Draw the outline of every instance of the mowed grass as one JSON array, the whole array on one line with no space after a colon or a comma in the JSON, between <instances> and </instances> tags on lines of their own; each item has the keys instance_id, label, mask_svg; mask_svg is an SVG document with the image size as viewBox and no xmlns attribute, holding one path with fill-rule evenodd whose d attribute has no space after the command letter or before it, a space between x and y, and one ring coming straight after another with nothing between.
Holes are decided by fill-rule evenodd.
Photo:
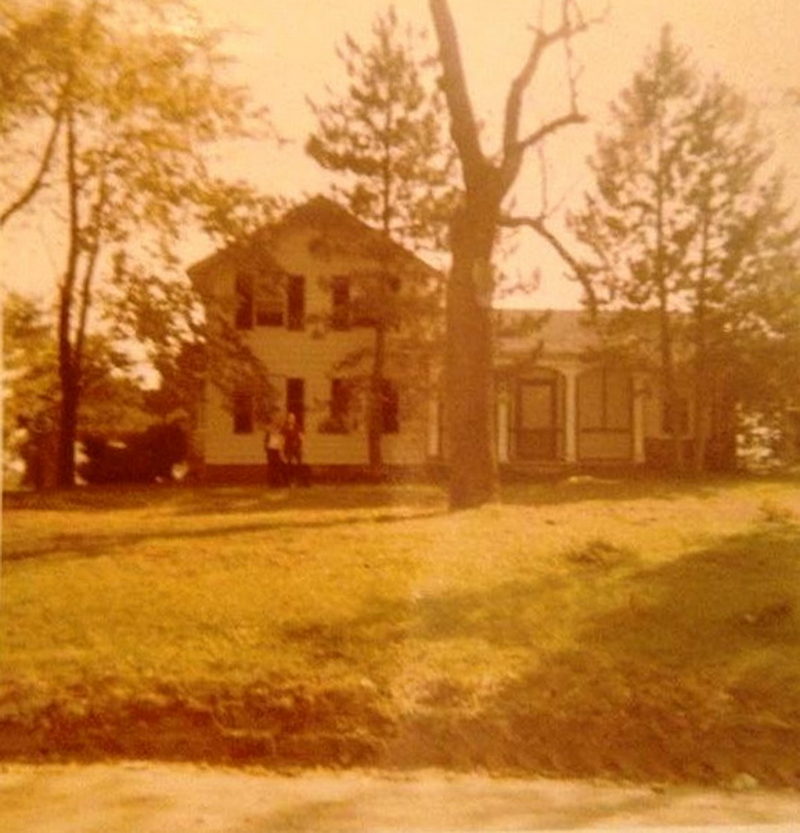
<instances>
[{"instance_id":1,"label":"mowed grass","mask_svg":"<svg viewBox=\"0 0 800 833\"><path fill-rule=\"evenodd\" d=\"M141 489L8 496L4 505L0 674L0 755L5 726L10 754L93 754L165 754L165 748L142 737L163 730L168 714L177 755L291 762L469 766L578 774L723 780L745 770L773 783L800 783L800 484L795 478L695 482L574 478L562 482L509 484L500 503L449 515L443 491L433 486L325 486L273 492L254 487ZM109 731L130 741L109 742Z\"/></svg>"}]
</instances>

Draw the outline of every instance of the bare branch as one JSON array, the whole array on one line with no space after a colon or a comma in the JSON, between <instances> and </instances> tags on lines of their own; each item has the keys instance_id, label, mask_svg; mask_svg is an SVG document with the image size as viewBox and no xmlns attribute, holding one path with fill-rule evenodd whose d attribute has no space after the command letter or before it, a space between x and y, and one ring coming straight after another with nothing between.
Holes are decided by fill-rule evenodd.
<instances>
[{"instance_id":1,"label":"bare branch","mask_svg":"<svg viewBox=\"0 0 800 833\"><path fill-rule=\"evenodd\" d=\"M59 105L53 116L53 124L42 154L39 166L27 187L22 192L0 215L0 228L16 213L20 210L33 198L43 185L44 179L49 169L63 121L63 105Z\"/></svg>"},{"instance_id":2,"label":"bare branch","mask_svg":"<svg viewBox=\"0 0 800 833\"><path fill-rule=\"evenodd\" d=\"M594 268L574 256L564 244L546 224L546 219L544 215L533 216L500 217L499 225L508 228L528 227L534 231L552 247L569 267L576 278L581 284L586 294L587 306L593 319L597 312L597 301L590 277Z\"/></svg>"},{"instance_id":3,"label":"bare branch","mask_svg":"<svg viewBox=\"0 0 800 833\"><path fill-rule=\"evenodd\" d=\"M568 125L585 123L588 120L586 116L575 111L556 118L544 124L528 136L522 141L518 142L517 147L522 151L537 145L547 136Z\"/></svg>"},{"instance_id":4,"label":"bare branch","mask_svg":"<svg viewBox=\"0 0 800 833\"><path fill-rule=\"evenodd\" d=\"M561 41L568 42L573 36L586 30L597 21L593 19L586 19L582 16L572 0L563 0L561 24L555 29L547 32L540 26L535 29L536 33L525 63L510 85L506 102L503 141L504 154L514 153L518 145L519 127L523 96L533 79L543 55L548 48ZM571 99L574 106L574 90L571 86ZM570 11L574 12L575 20L571 19Z\"/></svg>"}]
</instances>

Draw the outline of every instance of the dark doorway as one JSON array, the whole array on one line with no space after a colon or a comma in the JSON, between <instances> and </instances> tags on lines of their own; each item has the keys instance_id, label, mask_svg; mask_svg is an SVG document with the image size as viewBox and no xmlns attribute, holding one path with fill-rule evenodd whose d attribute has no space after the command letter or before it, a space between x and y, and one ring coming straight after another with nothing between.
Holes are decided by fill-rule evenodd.
<instances>
[{"instance_id":1,"label":"dark doorway","mask_svg":"<svg viewBox=\"0 0 800 833\"><path fill-rule=\"evenodd\" d=\"M522 460L554 460L557 456L557 438L558 434L557 417L558 412L557 401L558 390L557 379L521 380L518 385L516 431L516 456Z\"/></svg>"}]
</instances>

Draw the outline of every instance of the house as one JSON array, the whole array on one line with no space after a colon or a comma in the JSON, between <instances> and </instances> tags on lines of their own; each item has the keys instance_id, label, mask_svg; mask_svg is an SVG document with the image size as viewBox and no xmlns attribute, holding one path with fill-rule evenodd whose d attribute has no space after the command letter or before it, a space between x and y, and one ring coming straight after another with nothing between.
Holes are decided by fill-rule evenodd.
<instances>
[{"instance_id":1,"label":"house","mask_svg":"<svg viewBox=\"0 0 800 833\"><path fill-rule=\"evenodd\" d=\"M244 248L230 247L190 267L189 274L206 301L226 311L230 323L269 368L273 406L297 415L305 430L305 460L322 476L361 471L368 462L365 422L352 388L352 356L371 351L375 338L374 324L359 306L353 275L374 275L402 294L409 282L434 283L440 278L434 270L326 198L316 197L255 235ZM496 383L497 456L501 464L524 466L642 465L668 456L670 418L678 418L683 434L690 432L689 407L676 415L666 414L656 387L643 370L597 360L598 335L580 310L556 310L543 314L506 310L497 312ZM413 360L399 357L384 382L382 457L388 469L423 468L446 457L441 415L443 410L433 367L422 368L430 383L424 396L407 396L406 376L421 370ZM219 385L207 384L201 423L207 477L217 479L264 479L263 425L256 394L245 385L223 393Z\"/></svg>"},{"instance_id":2,"label":"house","mask_svg":"<svg viewBox=\"0 0 800 833\"><path fill-rule=\"evenodd\" d=\"M275 223L257 232L245 245L229 247L190 267L189 276L208 306L223 311L233 329L265 364L270 374L270 407L295 414L304 428L304 459L321 475L360 471L368 463L364 395L353 382L366 373L365 357L375 344L375 327L370 315L370 287L375 285L404 298L440 283L441 276L432 268L331 201L319 196L293 209ZM219 384L206 384L200 441L204 449L206 476L211 479L264 479L263 431L266 413L260 395L245 384L223 393ZM401 385L412 366L417 375L425 370L394 350L384 377L382 455L387 468L422 467L438 453L431 445L430 412Z\"/></svg>"}]
</instances>

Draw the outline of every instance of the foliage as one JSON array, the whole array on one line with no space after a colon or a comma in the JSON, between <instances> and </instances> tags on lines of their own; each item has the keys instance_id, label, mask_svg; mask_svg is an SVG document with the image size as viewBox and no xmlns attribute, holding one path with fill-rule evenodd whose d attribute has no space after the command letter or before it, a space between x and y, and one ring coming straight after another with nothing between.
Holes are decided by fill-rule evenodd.
<instances>
[{"instance_id":1,"label":"foliage","mask_svg":"<svg viewBox=\"0 0 800 833\"><path fill-rule=\"evenodd\" d=\"M65 244L63 276L59 287L58 354L60 387L59 438L59 483L67 487L73 482L73 454L89 321L98 277L112 280L118 272L113 265L119 252L134 247L150 261L175 267L174 244L199 214L205 224L219 223L218 200L224 202L231 191L214 177L202 152L211 142L253 134L254 124L245 91L223 80L226 61L219 50L220 36L203 28L194 12L183 2L140 0L125 4L111 0L44 0L32 8L26 22L46 14L49 25L38 28L47 55L56 55L58 60L42 64L47 83L36 86L37 103L10 122L12 138L25 149L37 140L30 120L59 116L63 122L47 180L57 187L52 204L61 222ZM26 29L19 25L3 42L18 47Z\"/></svg>"},{"instance_id":2,"label":"foliage","mask_svg":"<svg viewBox=\"0 0 800 833\"><path fill-rule=\"evenodd\" d=\"M0 141L0 180L4 193L4 201L0 208L0 227L31 202L44 185L50 170L64 118L58 74L63 60L63 35L65 8L63 4L41 4L28 9L18 0L1 0L0 5ZM13 140L23 131L34 138L21 146Z\"/></svg>"},{"instance_id":3,"label":"foliage","mask_svg":"<svg viewBox=\"0 0 800 833\"><path fill-rule=\"evenodd\" d=\"M373 41L365 47L348 35L338 53L348 76L347 93L338 96L330 89L327 104L309 102L318 123L305 148L321 166L340 175L334 190L355 216L415 250L426 244L433 249L441 248L442 234L453 199L453 155L442 124L444 104L429 63L422 52L426 34L403 26L392 7L376 17L372 27Z\"/></svg>"},{"instance_id":4,"label":"foliage","mask_svg":"<svg viewBox=\"0 0 800 833\"><path fill-rule=\"evenodd\" d=\"M150 272L125 258L118 258L115 281L103 296L108 317L118 338L134 338L158 376L157 386L145 392L145 407L149 413L163 421L184 420L190 443L189 462L195 468L201 465L201 449L195 446L205 383L212 384L225 394L226 401L243 386L257 394L256 399L263 409L256 416L265 418L271 398L267 368L249 347L241 332L234 327L232 310L217 299L200 296L195 288L184 278Z\"/></svg>"},{"instance_id":5,"label":"foliage","mask_svg":"<svg viewBox=\"0 0 800 833\"><path fill-rule=\"evenodd\" d=\"M4 448L6 465L21 456L27 468L22 480L33 485L55 485L54 456L57 437L60 391L53 316L38 300L9 291L3 303L3 347L6 375L4 398ZM107 337L95 334L87 339L81 405L78 416L78 432L119 432L143 427L149 419L144 411L143 392L135 379L134 368L128 354L114 346Z\"/></svg>"},{"instance_id":6,"label":"foliage","mask_svg":"<svg viewBox=\"0 0 800 833\"><path fill-rule=\"evenodd\" d=\"M611 321L612 345L636 336L638 358L658 368L668 402L681 396L679 377L692 378L691 394L694 401L695 467L705 465L705 445L724 427L717 423L721 413L740 405L765 407L768 400L783 397L792 377L797 381L800 280L800 237L784 198L782 174L770 171L770 149L755 125L745 100L721 79L702 80L692 65L688 51L674 43L666 27L657 46L612 107L614 128L599 137L592 165L597 181L582 210L571 218L578 239L589 247L593 258L591 286L596 306L623 313ZM629 313L652 310L654 339L642 327L642 316Z\"/></svg>"},{"instance_id":7,"label":"foliage","mask_svg":"<svg viewBox=\"0 0 800 833\"><path fill-rule=\"evenodd\" d=\"M330 99L324 106L310 101L318 125L307 141L306 150L321 166L338 174L334 190L356 217L417 252L422 247L441 249L446 219L456 195L452 182L453 155L443 129L443 99L429 69L431 63L421 55L425 34L403 26L392 6L372 23L372 42L364 47L348 35L338 53L348 77L347 93L337 96L329 90ZM373 269L356 271L350 276L365 320L369 321L375 335L372 349L347 358L352 386L361 390L367 403L367 431L370 466L376 476L381 476L381 390L392 362L401 362L405 400L416 396L420 388L429 389L433 377L431 358L441 315L440 282L433 272L423 276L398 273L390 262L381 262L383 251Z\"/></svg>"},{"instance_id":8,"label":"foliage","mask_svg":"<svg viewBox=\"0 0 800 833\"><path fill-rule=\"evenodd\" d=\"M84 437L83 446L87 461L79 466L79 473L88 483L96 484L168 481L173 479L175 465L186 460L188 449L186 433L177 422L151 425L142 432L122 435L118 441L111 443L101 435L89 435Z\"/></svg>"}]
</instances>

